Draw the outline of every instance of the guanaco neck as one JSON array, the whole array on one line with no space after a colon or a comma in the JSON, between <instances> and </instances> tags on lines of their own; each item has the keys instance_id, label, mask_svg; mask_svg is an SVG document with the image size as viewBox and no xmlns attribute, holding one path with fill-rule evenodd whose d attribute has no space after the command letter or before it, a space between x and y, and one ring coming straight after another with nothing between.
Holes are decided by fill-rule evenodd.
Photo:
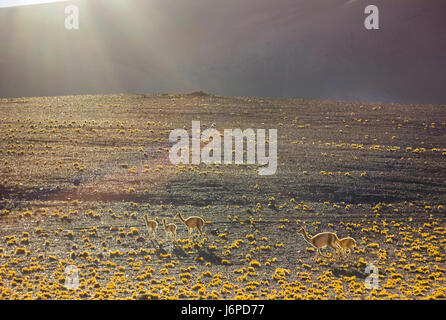
<instances>
[{"instance_id":1,"label":"guanaco neck","mask_svg":"<svg viewBox=\"0 0 446 320\"><path fill-rule=\"evenodd\" d=\"M186 222L181 215L182 214L178 214L178 218L185 224L186 224Z\"/></svg>"},{"instance_id":2,"label":"guanaco neck","mask_svg":"<svg viewBox=\"0 0 446 320\"><path fill-rule=\"evenodd\" d=\"M147 229L150 231L151 227L149 226L149 222L147 216L144 216L144 217L146 224Z\"/></svg>"},{"instance_id":3,"label":"guanaco neck","mask_svg":"<svg viewBox=\"0 0 446 320\"><path fill-rule=\"evenodd\" d=\"M149 227L149 220L147 216L144 216L144 218L146 222L147 227ZM154 222L156 224L157 223L156 220L151 221Z\"/></svg>"},{"instance_id":4,"label":"guanaco neck","mask_svg":"<svg viewBox=\"0 0 446 320\"><path fill-rule=\"evenodd\" d=\"M303 229L303 233L302 234L306 241L311 244L313 245L312 238L309 237L305 229Z\"/></svg>"}]
</instances>

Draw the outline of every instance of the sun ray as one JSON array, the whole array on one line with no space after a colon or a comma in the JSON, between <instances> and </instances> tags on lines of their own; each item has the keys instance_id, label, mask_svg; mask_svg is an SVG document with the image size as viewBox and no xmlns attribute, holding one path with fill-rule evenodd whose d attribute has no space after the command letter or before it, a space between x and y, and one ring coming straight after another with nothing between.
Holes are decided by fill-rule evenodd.
<instances>
[{"instance_id":1,"label":"sun ray","mask_svg":"<svg viewBox=\"0 0 446 320\"><path fill-rule=\"evenodd\" d=\"M59 2L64 2L68 0L13 0L15 1L9 0L0 0L0 8L4 8L15 7L32 5L45 4Z\"/></svg>"},{"instance_id":2,"label":"sun ray","mask_svg":"<svg viewBox=\"0 0 446 320\"><path fill-rule=\"evenodd\" d=\"M163 15L163 8L157 7L154 2L148 16L147 11L143 13L138 6L129 6L124 2L115 0L107 1L107 10L110 10L116 22L121 25L121 33L120 38L126 39L125 47L129 50L138 50L142 45L149 59L145 59L140 56L135 60L130 60L120 57L108 55L113 63L114 68L125 69L125 74L131 74L142 79L150 80L150 75L157 74L163 76L156 80L162 83L164 78L172 82L173 91L184 89L196 89L196 84L192 83L191 79L186 78L179 69L181 62L179 58L179 54L171 42L173 40L160 36L159 30L162 29L165 22L161 18ZM102 39L103 43L102 52L113 52L108 46L113 45L108 41ZM161 89L148 85L141 84L141 90L159 90ZM130 24L124 24L119 19L125 19L135 22ZM148 39L145 41L150 41L150 45L138 43L142 39ZM163 84L154 84L161 88Z\"/></svg>"}]
</instances>

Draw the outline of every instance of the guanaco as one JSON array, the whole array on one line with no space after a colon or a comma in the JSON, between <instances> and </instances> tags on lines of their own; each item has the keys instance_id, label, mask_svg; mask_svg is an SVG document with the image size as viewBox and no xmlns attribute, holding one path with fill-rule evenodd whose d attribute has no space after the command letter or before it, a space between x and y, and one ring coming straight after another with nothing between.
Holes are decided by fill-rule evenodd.
<instances>
[{"instance_id":1,"label":"guanaco","mask_svg":"<svg viewBox=\"0 0 446 320\"><path fill-rule=\"evenodd\" d=\"M150 238L154 235L156 239L156 233L158 225L158 216L157 218L156 216L154 220L149 220L148 216L146 215L144 215L144 217Z\"/></svg>"},{"instance_id":2,"label":"guanaco","mask_svg":"<svg viewBox=\"0 0 446 320\"><path fill-rule=\"evenodd\" d=\"M202 234L202 229L204 224L204 220L200 217L196 216L191 216L186 219L184 219L181 215L181 213L177 213L174 217L174 219L178 219L183 222L188 229L190 236L192 233L194 228L195 229L196 228L200 233L201 236Z\"/></svg>"},{"instance_id":3,"label":"guanaco","mask_svg":"<svg viewBox=\"0 0 446 320\"><path fill-rule=\"evenodd\" d=\"M305 229L306 228L301 228L298 232L302 234L306 241L317 249L316 254L314 260L316 261L320 253L320 249L326 247L330 247L334 249L335 249L335 254L338 254L338 248L340 248L340 245L339 240L336 234L335 233L327 232L319 233L312 237L309 237Z\"/></svg>"},{"instance_id":4,"label":"guanaco","mask_svg":"<svg viewBox=\"0 0 446 320\"><path fill-rule=\"evenodd\" d=\"M166 233L166 239L169 239L169 234L175 242L176 240L176 232L177 226L173 223L167 224L166 220L164 217L162 221L163 223L164 229Z\"/></svg>"},{"instance_id":5,"label":"guanaco","mask_svg":"<svg viewBox=\"0 0 446 320\"><path fill-rule=\"evenodd\" d=\"M339 243L341 247L342 252L344 256L349 256L350 254L356 246L356 242L353 238L349 237L347 237L339 240ZM346 254L346 250L348 249L348 254Z\"/></svg>"}]
</instances>

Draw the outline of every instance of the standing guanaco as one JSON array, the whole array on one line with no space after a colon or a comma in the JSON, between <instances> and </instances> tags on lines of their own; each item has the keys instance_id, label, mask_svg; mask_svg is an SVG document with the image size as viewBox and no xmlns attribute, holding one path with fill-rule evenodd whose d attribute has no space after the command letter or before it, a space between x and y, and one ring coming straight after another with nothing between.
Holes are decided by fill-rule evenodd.
<instances>
[{"instance_id":1,"label":"standing guanaco","mask_svg":"<svg viewBox=\"0 0 446 320\"><path fill-rule=\"evenodd\" d=\"M162 221L163 223L164 229L166 233L166 238L168 241L169 237L170 236L175 242L176 240L176 232L177 226L173 223L167 224L166 220L164 217Z\"/></svg>"},{"instance_id":2,"label":"standing guanaco","mask_svg":"<svg viewBox=\"0 0 446 320\"><path fill-rule=\"evenodd\" d=\"M317 251L314 259L315 261L318 257L320 253L320 249L326 247L330 247L334 249L335 249L335 254L338 254L338 248L340 248L340 245L339 240L336 234L335 233L327 232L319 233L312 237L309 237L305 229L305 228L302 227L298 232L302 234L306 241L317 249Z\"/></svg>"},{"instance_id":3,"label":"standing guanaco","mask_svg":"<svg viewBox=\"0 0 446 320\"><path fill-rule=\"evenodd\" d=\"M353 250L356 246L356 242L353 238L349 237L347 237L339 240L339 244L340 244L343 255L347 257L348 256L350 255ZM348 254L346 254L346 250L348 249Z\"/></svg>"},{"instance_id":4,"label":"standing guanaco","mask_svg":"<svg viewBox=\"0 0 446 320\"><path fill-rule=\"evenodd\" d=\"M149 237L151 238L153 233L156 239L156 233L158 225L158 217L154 217L156 218L153 220L149 220L148 215L147 217L147 213L144 217L148 231Z\"/></svg>"},{"instance_id":5,"label":"standing guanaco","mask_svg":"<svg viewBox=\"0 0 446 320\"><path fill-rule=\"evenodd\" d=\"M183 222L188 229L190 236L192 233L194 228L195 229L196 228L200 233L201 236L202 234L202 229L204 225L204 221L201 217L195 216L191 216L186 219L184 219L181 215L181 213L177 213L174 217L174 219L178 219Z\"/></svg>"}]
</instances>

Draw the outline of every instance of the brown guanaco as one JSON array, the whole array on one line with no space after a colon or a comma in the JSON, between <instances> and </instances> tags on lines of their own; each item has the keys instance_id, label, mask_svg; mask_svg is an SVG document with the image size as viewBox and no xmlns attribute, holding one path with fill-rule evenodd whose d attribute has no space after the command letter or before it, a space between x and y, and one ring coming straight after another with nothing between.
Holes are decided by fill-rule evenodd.
<instances>
[{"instance_id":1,"label":"brown guanaco","mask_svg":"<svg viewBox=\"0 0 446 320\"><path fill-rule=\"evenodd\" d=\"M346 257L350 255L353 250L356 246L356 240L350 237L346 237L339 240L339 244L340 244L343 255L346 256ZM346 255L346 251L348 248L348 252Z\"/></svg>"},{"instance_id":2,"label":"brown guanaco","mask_svg":"<svg viewBox=\"0 0 446 320\"><path fill-rule=\"evenodd\" d=\"M202 235L202 229L204 225L204 221L201 217L195 216L191 216L185 219L181 216L181 213L177 213L174 217L174 219L179 219L188 228L189 234L190 236L195 228L196 229L200 232L200 235Z\"/></svg>"},{"instance_id":3,"label":"brown guanaco","mask_svg":"<svg viewBox=\"0 0 446 320\"><path fill-rule=\"evenodd\" d=\"M158 225L158 217L154 217L156 218L153 220L149 220L148 215L147 217L147 213L144 217L148 231L149 236L151 239L152 235L154 235L156 239L156 233Z\"/></svg>"},{"instance_id":4,"label":"brown guanaco","mask_svg":"<svg viewBox=\"0 0 446 320\"><path fill-rule=\"evenodd\" d=\"M176 234L177 226L173 223L167 224L166 220L164 217L162 221L163 223L164 229L166 233L166 239L169 239L169 235L171 237L173 241L176 241Z\"/></svg>"},{"instance_id":5,"label":"brown guanaco","mask_svg":"<svg viewBox=\"0 0 446 320\"><path fill-rule=\"evenodd\" d=\"M305 228L301 228L298 232L302 234L306 241L317 249L316 254L314 259L315 261L318 257L320 253L320 249L326 247L330 247L334 249L335 249L335 254L338 254L338 250L340 246L339 240L336 234L331 232L327 232L319 233L312 237L309 236L306 231ZM323 256L326 257L328 256Z\"/></svg>"}]
</instances>

